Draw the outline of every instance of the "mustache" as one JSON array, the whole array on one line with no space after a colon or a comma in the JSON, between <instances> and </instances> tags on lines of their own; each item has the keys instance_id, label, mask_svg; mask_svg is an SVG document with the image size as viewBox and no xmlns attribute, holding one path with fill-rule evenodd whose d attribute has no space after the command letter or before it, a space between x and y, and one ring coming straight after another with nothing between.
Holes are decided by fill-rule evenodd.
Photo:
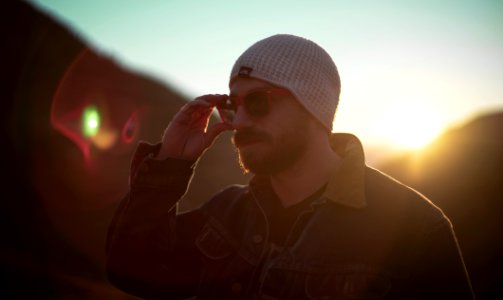
<instances>
[{"instance_id":1,"label":"mustache","mask_svg":"<svg viewBox=\"0 0 503 300\"><path fill-rule=\"evenodd\" d=\"M264 132L249 128L244 128L246 129L241 129L235 132L235 133L232 140L235 146L238 146L252 142L268 142L272 141L272 137L268 134Z\"/></svg>"}]
</instances>

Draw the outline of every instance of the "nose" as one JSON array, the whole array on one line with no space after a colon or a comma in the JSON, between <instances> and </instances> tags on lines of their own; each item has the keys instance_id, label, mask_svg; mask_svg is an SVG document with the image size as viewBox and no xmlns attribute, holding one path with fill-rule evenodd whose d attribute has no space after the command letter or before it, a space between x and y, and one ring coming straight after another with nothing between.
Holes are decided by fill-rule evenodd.
<instances>
[{"instance_id":1,"label":"nose","mask_svg":"<svg viewBox=\"0 0 503 300\"><path fill-rule=\"evenodd\" d=\"M243 129L241 128L249 127L252 125L252 121L250 117L242 105L239 105L237 109L234 117L232 123L233 128L236 130Z\"/></svg>"}]
</instances>

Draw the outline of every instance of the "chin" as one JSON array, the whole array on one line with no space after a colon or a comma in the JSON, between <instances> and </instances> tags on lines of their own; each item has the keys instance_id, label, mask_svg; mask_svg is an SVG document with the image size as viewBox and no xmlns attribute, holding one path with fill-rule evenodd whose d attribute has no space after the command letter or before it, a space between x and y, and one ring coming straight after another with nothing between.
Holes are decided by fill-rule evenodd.
<instances>
[{"instance_id":1,"label":"chin","mask_svg":"<svg viewBox=\"0 0 503 300\"><path fill-rule=\"evenodd\" d=\"M251 151L250 147L239 148L238 154L239 156L239 164L242 170L246 173L262 174L266 171L264 167L268 163L264 162L264 156L258 153L258 151Z\"/></svg>"},{"instance_id":2,"label":"chin","mask_svg":"<svg viewBox=\"0 0 503 300\"><path fill-rule=\"evenodd\" d=\"M244 161L249 161L262 160L262 158L267 157L269 152L266 146L262 143L249 143L251 144L242 145L238 147L237 148L240 159Z\"/></svg>"},{"instance_id":3,"label":"chin","mask_svg":"<svg viewBox=\"0 0 503 300\"><path fill-rule=\"evenodd\" d=\"M290 163L286 164L281 160L264 154L260 154L255 151L251 152L241 151L239 153L239 163L242 170L246 173L250 173L264 175L271 175L279 172L287 168Z\"/></svg>"}]
</instances>

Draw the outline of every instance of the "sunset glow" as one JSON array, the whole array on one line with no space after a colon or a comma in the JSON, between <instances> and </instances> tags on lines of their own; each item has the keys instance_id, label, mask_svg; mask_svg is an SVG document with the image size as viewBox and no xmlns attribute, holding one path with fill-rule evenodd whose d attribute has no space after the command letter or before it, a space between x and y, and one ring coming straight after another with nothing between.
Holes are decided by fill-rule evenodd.
<instances>
[{"instance_id":1,"label":"sunset glow","mask_svg":"<svg viewBox=\"0 0 503 300\"><path fill-rule=\"evenodd\" d=\"M258 40L277 33L290 33L311 39L323 47L334 59L342 78L342 92L333 131L354 133L368 146L394 150L416 150L433 140L447 129L480 112L503 108L503 66L502 1L387 1L318 1L312 6L302 2L280 1L256 1L252 2L228 1L201 1L196 8L187 1L161 1L152 6L136 1L93 1L83 4L66 1L30 0L35 4L55 17L83 36L95 47L129 68L149 74L191 99L204 94L228 93L228 74L236 58L249 46ZM105 124L92 120L83 127L97 135L96 129L103 131ZM135 124L131 123L123 133L123 141L128 142L128 132L134 132ZM234 13L246 11L245 15ZM102 123L105 118L101 110Z\"/></svg>"},{"instance_id":2,"label":"sunset glow","mask_svg":"<svg viewBox=\"0 0 503 300\"><path fill-rule=\"evenodd\" d=\"M393 147L403 148L405 150L415 150L424 147L441 133L444 129L440 119L435 111L427 108L418 103L405 103L401 106L397 107L392 111L389 111L389 115L383 115L381 121L373 129L375 136L380 137L383 142L388 144Z\"/></svg>"}]
</instances>

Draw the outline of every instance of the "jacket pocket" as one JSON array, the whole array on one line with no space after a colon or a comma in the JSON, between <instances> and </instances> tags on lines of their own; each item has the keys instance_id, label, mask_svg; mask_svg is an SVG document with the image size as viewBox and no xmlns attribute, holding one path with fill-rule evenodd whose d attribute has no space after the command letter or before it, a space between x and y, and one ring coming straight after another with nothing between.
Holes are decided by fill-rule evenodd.
<instances>
[{"instance_id":1,"label":"jacket pocket","mask_svg":"<svg viewBox=\"0 0 503 300\"><path fill-rule=\"evenodd\" d=\"M305 293L309 299L322 299L326 300L331 299L377 299L385 297L391 289L391 281L389 277L382 273L374 271L349 271L347 272L335 273L331 272L326 274L310 274L306 276L305 287Z\"/></svg>"},{"instance_id":2,"label":"jacket pocket","mask_svg":"<svg viewBox=\"0 0 503 300\"><path fill-rule=\"evenodd\" d=\"M195 243L200 252L206 257L210 259L215 260L223 259L227 257L232 253L232 249L228 242L224 238L218 231L209 224L206 224L203 228L200 233L196 238Z\"/></svg>"}]
</instances>

